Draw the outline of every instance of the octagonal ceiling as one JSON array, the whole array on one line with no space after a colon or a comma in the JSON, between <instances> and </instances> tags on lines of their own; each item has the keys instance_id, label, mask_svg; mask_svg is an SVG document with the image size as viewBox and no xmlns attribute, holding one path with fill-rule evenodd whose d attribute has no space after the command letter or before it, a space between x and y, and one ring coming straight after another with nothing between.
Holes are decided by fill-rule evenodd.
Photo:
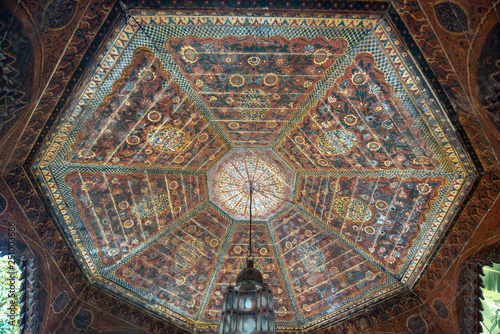
<instances>
[{"instance_id":1,"label":"octagonal ceiling","mask_svg":"<svg viewBox=\"0 0 500 334\"><path fill-rule=\"evenodd\" d=\"M248 182L257 182L255 213L257 220L253 235L256 264L274 293L278 330L309 331L412 286L471 185L475 173L444 111L386 17L373 15L249 12L132 11L109 36L101 53L87 73L84 83L32 167L80 265L92 283L191 331L217 331L224 287L235 282L237 272L243 267L248 236Z\"/></svg>"}]
</instances>

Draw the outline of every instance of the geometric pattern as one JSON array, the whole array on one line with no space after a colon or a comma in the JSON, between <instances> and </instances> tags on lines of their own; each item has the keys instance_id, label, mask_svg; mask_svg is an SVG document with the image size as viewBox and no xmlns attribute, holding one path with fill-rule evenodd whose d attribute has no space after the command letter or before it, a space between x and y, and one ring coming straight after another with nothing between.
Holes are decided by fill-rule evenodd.
<instances>
[{"instance_id":1,"label":"geometric pattern","mask_svg":"<svg viewBox=\"0 0 500 334\"><path fill-rule=\"evenodd\" d=\"M156 298L164 300L173 306L194 315L199 311L201 298L210 279L211 271L205 271L206 268L213 269L211 263L217 256L227 224L222 217L212 210L207 210L165 236L155 245L143 252L131 262L119 267L116 272L116 277L147 293L152 293Z\"/></svg>"},{"instance_id":2,"label":"geometric pattern","mask_svg":"<svg viewBox=\"0 0 500 334\"><path fill-rule=\"evenodd\" d=\"M197 91L211 112L236 145L265 145L273 139L300 104L314 88L317 82L322 79L326 71L347 49L347 41L342 38L327 40L321 36L310 40L300 37L289 40L280 36L265 38L256 38L251 36L239 37L227 37L220 39L206 38L202 39L191 36L182 39L174 38L166 40L166 49L181 68L184 75L189 81L193 89Z\"/></svg>"},{"instance_id":3,"label":"geometric pattern","mask_svg":"<svg viewBox=\"0 0 500 334\"><path fill-rule=\"evenodd\" d=\"M209 184L212 201L228 214L235 219L249 219L250 201L250 189L253 185L252 202L252 218L258 220L266 220L280 209L282 205L290 200L290 194L293 187L293 174L269 151L231 151L209 174Z\"/></svg>"},{"instance_id":4,"label":"geometric pattern","mask_svg":"<svg viewBox=\"0 0 500 334\"><path fill-rule=\"evenodd\" d=\"M282 275L279 269L280 267L269 238L269 231L267 225L257 224L252 226L252 237L254 262L254 266L261 272L266 283L270 286L275 302L274 306L277 321L289 321L293 320L294 316L290 301L290 297L287 293ZM245 267L246 263L249 230L248 225L242 225L238 224L235 230L223 263L219 271L215 286L208 300L205 317L210 320L219 319L222 307L222 301L223 294L227 285L233 285L239 272Z\"/></svg>"},{"instance_id":5,"label":"geometric pattern","mask_svg":"<svg viewBox=\"0 0 500 334\"><path fill-rule=\"evenodd\" d=\"M381 177L377 178L365 177L346 177L338 178L331 176L327 178L317 177L299 177L297 204L301 204L310 212L344 236L371 257L396 274L413 242L420 232L420 226L426 221L426 215L432 207L438 196L439 189L446 185L447 181L445 177L405 178L395 177L391 178Z\"/></svg>"},{"instance_id":6,"label":"geometric pattern","mask_svg":"<svg viewBox=\"0 0 500 334\"><path fill-rule=\"evenodd\" d=\"M77 140L72 145L72 150L64 157L68 162L133 166L169 167L176 168L183 166L198 169L205 169L210 166L206 162L206 156L221 157L227 150L219 136L214 133L200 114L196 112L196 108L180 89L168 71L163 70L160 62L149 48L140 47L135 49L130 65L124 68L120 77L113 84L113 89L107 95L77 136Z\"/></svg>"},{"instance_id":7,"label":"geometric pattern","mask_svg":"<svg viewBox=\"0 0 500 334\"><path fill-rule=\"evenodd\" d=\"M346 304L349 300L365 290L369 290L386 281L385 275L361 257L326 233L316 224L294 210L290 210L278 219L272 222L286 266L290 281L296 293L295 297L301 313L304 317L308 317L320 311L327 310L332 311ZM335 291L334 295L329 291Z\"/></svg>"},{"instance_id":8,"label":"geometric pattern","mask_svg":"<svg viewBox=\"0 0 500 334\"><path fill-rule=\"evenodd\" d=\"M92 241L99 252L100 261L105 267L113 264L142 243L152 237L205 199L204 181L202 177L171 175L156 175L101 173L94 173L73 171L65 175L65 182L69 185L77 207L91 234Z\"/></svg>"},{"instance_id":9,"label":"geometric pattern","mask_svg":"<svg viewBox=\"0 0 500 334\"><path fill-rule=\"evenodd\" d=\"M290 134L280 148L281 154L298 168L305 169L311 168L328 169L398 169L435 170L440 164L434 159L419 130L414 127L412 119L401 102L394 95L394 88L386 82L383 72L377 68L372 53L360 53L354 57L354 62L345 69L344 75L338 78L334 85L318 103L304 118Z\"/></svg>"}]
</instances>

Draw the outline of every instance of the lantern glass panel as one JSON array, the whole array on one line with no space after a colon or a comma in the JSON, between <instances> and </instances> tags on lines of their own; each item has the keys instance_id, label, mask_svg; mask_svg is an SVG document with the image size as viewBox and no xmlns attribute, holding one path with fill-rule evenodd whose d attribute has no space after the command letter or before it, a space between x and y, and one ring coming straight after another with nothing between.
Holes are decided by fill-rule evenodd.
<instances>
[{"instance_id":1,"label":"lantern glass panel","mask_svg":"<svg viewBox=\"0 0 500 334\"><path fill-rule=\"evenodd\" d=\"M250 311L254 309L255 307L255 298L254 298L250 295L245 295L243 299L244 303L244 307L243 310L246 311Z\"/></svg>"},{"instance_id":2,"label":"lantern glass panel","mask_svg":"<svg viewBox=\"0 0 500 334\"><path fill-rule=\"evenodd\" d=\"M266 315L263 315L262 318L262 327L263 331L267 331L268 329L268 320Z\"/></svg>"},{"instance_id":3,"label":"lantern glass panel","mask_svg":"<svg viewBox=\"0 0 500 334\"><path fill-rule=\"evenodd\" d=\"M232 317L231 324L231 333L234 333L236 330L237 323L237 319L235 315L238 313L235 313L237 312L233 313L231 319Z\"/></svg>"},{"instance_id":4,"label":"lantern glass panel","mask_svg":"<svg viewBox=\"0 0 500 334\"><path fill-rule=\"evenodd\" d=\"M241 334L250 334L255 330L256 326L256 324L255 319L249 316L242 316L239 320L238 329L240 330Z\"/></svg>"},{"instance_id":5,"label":"lantern glass panel","mask_svg":"<svg viewBox=\"0 0 500 334\"><path fill-rule=\"evenodd\" d=\"M228 313L226 316L225 314L224 323L224 333L228 333L230 330L230 322L231 318Z\"/></svg>"}]
</instances>

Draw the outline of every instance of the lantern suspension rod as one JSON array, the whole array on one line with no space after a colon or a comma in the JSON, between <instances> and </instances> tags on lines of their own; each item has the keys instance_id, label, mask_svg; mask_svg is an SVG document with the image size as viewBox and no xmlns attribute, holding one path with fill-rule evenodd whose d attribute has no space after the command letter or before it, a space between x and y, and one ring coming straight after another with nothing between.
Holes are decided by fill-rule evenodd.
<instances>
[{"instance_id":1,"label":"lantern suspension rod","mask_svg":"<svg viewBox=\"0 0 500 334\"><path fill-rule=\"evenodd\" d=\"M250 219L249 238L249 242L248 257L246 258L251 258L252 256L252 201L253 185L253 181L251 181L250 184L249 190L250 202L250 206L249 210L250 214Z\"/></svg>"}]
</instances>

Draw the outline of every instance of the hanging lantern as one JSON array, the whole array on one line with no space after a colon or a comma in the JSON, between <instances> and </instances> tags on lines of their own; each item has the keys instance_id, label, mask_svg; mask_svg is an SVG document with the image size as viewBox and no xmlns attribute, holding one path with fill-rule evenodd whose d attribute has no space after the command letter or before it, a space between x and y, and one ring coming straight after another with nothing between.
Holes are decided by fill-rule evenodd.
<instances>
[{"instance_id":1,"label":"hanging lantern","mask_svg":"<svg viewBox=\"0 0 500 334\"><path fill-rule=\"evenodd\" d=\"M220 328L219 334L242 334L275 333L275 319L273 307L273 299L272 294L268 286L263 282L261 273L253 266L253 260L249 259L247 262L247 267L240 272L237 278L237 283L235 287L229 285L224 297Z\"/></svg>"},{"instance_id":2,"label":"hanging lantern","mask_svg":"<svg viewBox=\"0 0 500 334\"><path fill-rule=\"evenodd\" d=\"M247 258L247 266L238 274L237 279L236 286L229 286L224 295L219 334L275 334L275 315L273 305L273 297L268 285L263 283L262 274L254 267L253 258L251 254L251 234L252 212L252 198L253 184L250 184L250 221L249 244L249 254Z\"/></svg>"}]
</instances>

